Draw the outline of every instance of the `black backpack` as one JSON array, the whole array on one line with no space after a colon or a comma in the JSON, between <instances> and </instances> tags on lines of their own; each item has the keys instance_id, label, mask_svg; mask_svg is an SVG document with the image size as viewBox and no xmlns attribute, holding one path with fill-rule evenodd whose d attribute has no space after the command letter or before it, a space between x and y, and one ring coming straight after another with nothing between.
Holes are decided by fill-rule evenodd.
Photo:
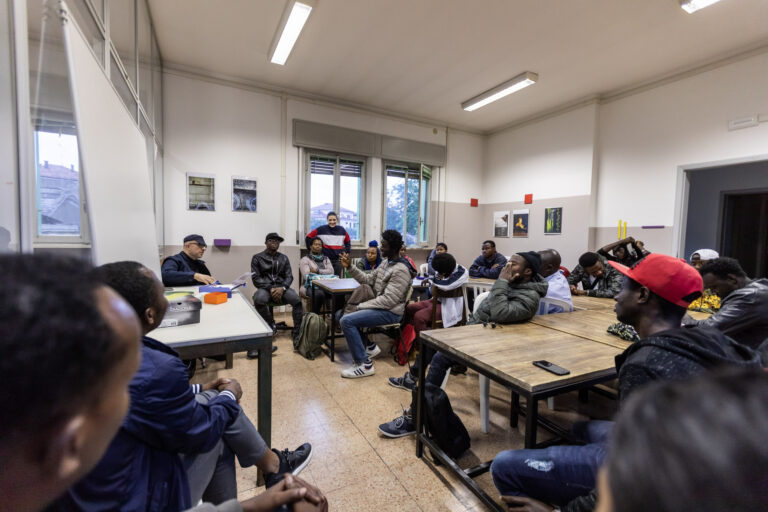
<instances>
[{"instance_id":1,"label":"black backpack","mask_svg":"<svg viewBox=\"0 0 768 512\"><path fill-rule=\"evenodd\" d=\"M454 413L447 395L441 388L430 383L426 383L425 392L425 402L423 406L427 431L438 446L452 459L456 459L470 448L470 437L465 427L458 416ZM416 404L416 394L419 388L415 388L413 392L413 403Z\"/></svg>"}]
</instances>

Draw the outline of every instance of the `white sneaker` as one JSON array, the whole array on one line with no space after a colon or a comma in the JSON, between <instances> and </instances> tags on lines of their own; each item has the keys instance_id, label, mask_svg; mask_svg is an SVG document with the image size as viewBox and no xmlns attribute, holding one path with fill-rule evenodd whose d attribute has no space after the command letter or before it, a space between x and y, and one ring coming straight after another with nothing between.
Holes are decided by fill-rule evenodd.
<instances>
[{"instance_id":1,"label":"white sneaker","mask_svg":"<svg viewBox=\"0 0 768 512\"><path fill-rule=\"evenodd\" d=\"M369 364L363 363L361 364L354 364L348 368L343 370L341 373L341 378L350 378L350 379L366 377L374 375L375 371L372 363Z\"/></svg>"},{"instance_id":2,"label":"white sneaker","mask_svg":"<svg viewBox=\"0 0 768 512\"><path fill-rule=\"evenodd\" d=\"M381 353L381 351L380 347L376 344L374 344L373 347L366 347L366 353L368 357L372 359Z\"/></svg>"}]
</instances>

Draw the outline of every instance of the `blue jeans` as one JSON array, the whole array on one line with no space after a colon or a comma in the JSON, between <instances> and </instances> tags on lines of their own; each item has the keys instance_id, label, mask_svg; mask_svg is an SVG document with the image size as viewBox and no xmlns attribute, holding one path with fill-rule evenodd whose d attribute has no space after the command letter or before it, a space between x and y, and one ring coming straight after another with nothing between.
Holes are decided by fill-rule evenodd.
<instances>
[{"instance_id":1,"label":"blue jeans","mask_svg":"<svg viewBox=\"0 0 768 512\"><path fill-rule=\"evenodd\" d=\"M343 315L340 321L340 326L346 339L355 363L358 364L365 362L368 358L359 328L390 324L399 321L402 317L387 310L373 309L362 309L357 311Z\"/></svg>"},{"instance_id":2,"label":"blue jeans","mask_svg":"<svg viewBox=\"0 0 768 512\"><path fill-rule=\"evenodd\" d=\"M597 471L604 459L613 423L609 421L589 421L574 424L573 431L576 436L588 444L581 446L554 446L543 449L510 450L499 453L492 462L491 471L495 485L502 495L526 496L560 506L564 505L576 498L587 494L595 488Z\"/></svg>"}]
</instances>

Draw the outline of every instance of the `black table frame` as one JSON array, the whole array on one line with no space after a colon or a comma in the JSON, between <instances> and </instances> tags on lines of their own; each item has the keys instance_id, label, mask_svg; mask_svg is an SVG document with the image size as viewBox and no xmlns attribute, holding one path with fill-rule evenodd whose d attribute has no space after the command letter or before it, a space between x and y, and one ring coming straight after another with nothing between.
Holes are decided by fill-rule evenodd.
<instances>
[{"instance_id":1,"label":"black table frame","mask_svg":"<svg viewBox=\"0 0 768 512\"><path fill-rule=\"evenodd\" d=\"M425 430L423 405L425 401L424 394L427 362L424 357L424 344L436 351L443 352L456 362L472 369L507 388L511 388L513 393L512 410L510 418L510 426L516 426L518 414L524 413L526 417L525 448L536 448L536 430L539 424L550 430L553 425L538 418L538 400L575 390L586 389L597 384L617 378L615 369L605 370L578 382L571 382L560 385L555 384L545 389L534 391L524 389L513 383L491 375L469 358L459 353L449 353L432 341L422 337L422 349L419 353L419 364L418 387L415 416L417 441L416 446L416 457L422 458L425 444L437 459L449 469L458 479L490 509L501 512L505 512L507 508L500 505L483 491L483 489L472 479L490 470L490 461L465 470L458 466L427 434ZM526 411L522 410L519 405L520 394L526 399ZM514 399L515 393L518 398Z\"/></svg>"},{"instance_id":2,"label":"black table frame","mask_svg":"<svg viewBox=\"0 0 768 512\"><path fill-rule=\"evenodd\" d=\"M328 290L323 288L323 293L331 295L331 309L329 313L331 317L331 327L330 332L324 341L324 344L330 349L326 352L329 356L332 363L335 361L336 318L337 303L337 299L340 295L343 298L353 292L351 291L342 291ZM310 309L314 307L314 301L317 285L313 281L312 285Z\"/></svg>"},{"instance_id":3,"label":"black table frame","mask_svg":"<svg viewBox=\"0 0 768 512\"><path fill-rule=\"evenodd\" d=\"M258 361L257 392L258 405L257 410L257 429L267 445L271 446L272 373L272 353L273 335L270 333L259 337L231 340L219 340L195 342L187 345L174 343L170 345L179 355L183 359L191 359L225 353L230 354L236 352L242 352L256 349L259 353Z\"/></svg>"}]
</instances>

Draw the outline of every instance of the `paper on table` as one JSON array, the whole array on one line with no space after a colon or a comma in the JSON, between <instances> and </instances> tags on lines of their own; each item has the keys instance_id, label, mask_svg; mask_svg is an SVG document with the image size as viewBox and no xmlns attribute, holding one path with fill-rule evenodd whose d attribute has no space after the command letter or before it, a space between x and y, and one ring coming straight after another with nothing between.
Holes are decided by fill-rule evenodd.
<instances>
[{"instance_id":1,"label":"paper on table","mask_svg":"<svg viewBox=\"0 0 768 512\"><path fill-rule=\"evenodd\" d=\"M232 287L233 291L236 287L245 286L246 282L247 279L253 275L253 272L247 272L240 276L236 279L232 281Z\"/></svg>"}]
</instances>

